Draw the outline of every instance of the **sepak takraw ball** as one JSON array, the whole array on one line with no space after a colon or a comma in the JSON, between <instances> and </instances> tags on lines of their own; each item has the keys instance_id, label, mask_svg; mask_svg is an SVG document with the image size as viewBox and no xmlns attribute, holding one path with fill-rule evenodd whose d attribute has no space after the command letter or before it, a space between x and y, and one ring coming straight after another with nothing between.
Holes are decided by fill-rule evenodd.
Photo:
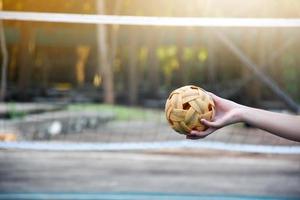
<instances>
[{"instance_id":1,"label":"sepak takraw ball","mask_svg":"<svg viewBox=\"0 0 300 200\"><path fill-rule=\"evenodd\" d=\"M211 121L213 119L215 112L215 105L212 98L206 91L199 87L191 85L187 85L189 86L184 86L177 89L172 92L169 96L166 102L165 109L166 117L171 127L177 132L184 134L189 134L191 130L203 131L208 128L199 121L203 118Z\"/></svg>"}]
</instances>

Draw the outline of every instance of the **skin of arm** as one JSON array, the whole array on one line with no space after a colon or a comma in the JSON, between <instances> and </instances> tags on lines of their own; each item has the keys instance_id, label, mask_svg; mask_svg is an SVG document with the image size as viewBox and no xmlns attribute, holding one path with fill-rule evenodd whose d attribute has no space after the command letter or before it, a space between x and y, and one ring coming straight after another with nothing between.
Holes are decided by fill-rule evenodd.
<instances>
[{"instance_id":1,"label":"skin of arm","mask_svg":"<svg viewBox=\"0 0 300 200\"><path fill-rule=\"evenodd\" d=\"M249 124L255 127L262 129L271 133L278 136L291 140L300 142L300 116L279 113L253 108L238 104L234 102L224 99L213 94L209 93L212 97L215 103L216 107L216 114L212 122L201 118L201 122L209 128L205 131L200 132L196 131L192 131L188 136L187 134L187 139L199 139L203 138L217 130L225 126L236 123L240 122L244 122Z\"/></svg>"}]
</instances>

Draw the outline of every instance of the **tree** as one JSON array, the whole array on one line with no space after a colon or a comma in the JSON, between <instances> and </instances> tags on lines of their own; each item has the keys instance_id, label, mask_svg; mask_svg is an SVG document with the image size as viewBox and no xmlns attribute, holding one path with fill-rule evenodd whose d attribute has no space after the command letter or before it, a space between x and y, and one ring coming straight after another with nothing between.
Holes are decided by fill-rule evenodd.
<instances>
[{"instance_id":1,"label":"tree","mask_svg":"<svg viewBox=\"0 0 300 200\"><path fill-rule=\"evenodd\" d=\"M108 52L107 37L107 28L104 24L101 24L97 25L97 42L98 54L101 56L97 56L98 60L98 68L97 73L102 75L103 80L104 94L104 102L110 104L114 104L115 99L114 90L114 77L111 62L109 62ZM105 14L105 5L104 0L97 0L97 10L98 14Z\"/></svg>"},{"instance_id":2,"label":"tree","mask_svg":"<svg viewBox=\"0 0 300 200\"><path fill-rule=\"evenodd\" d=\"M4 22L0 21L0 41L2 57L2 63L1 80L1 86L0 97L0 101L4 101L5 99L6 93L7 77L7 73L8 55L6 45L6 41L5 36L3 23ZM1 2L1 6L0 10L2 10L2 0Z\"/></svg>"},{"instance_id":3,"label":"tree","mask_svg":"<svg viewBox=\"0 0 300 200\"><path fill-rule=\"evenodd\" d=\"M132 32L130 38L130 43L129 41L130 46L129 57L129 64L128 68L129 68L128 74L129 76L128 95L130 105L133 105L137 103L138 99L138 73L139 75L137 66L138 62L137 56L138 58L138 50L137 31L134 31L134 29L130 29Z\"/></svg>"},{"instance_id":4,"label":"tree","mask_svg":"<svg viewBox=\"0 0 300 200\"><path fill-rule=\"evenodd\" d=\"M160 84L160 76L159 65L159 61L156 54L156 50L158 47L159 39L158 39L160 35L156 33L161 33L157 31L153 38L153 31L148 31L148 34L146 40L147 45L149 48L149 54L147 68L148 73L147 80L146 80L149 85L149 90L153 96L151 96L157 98L158 96L158 92Z\"/></svg>"},{"instance_id":5,"label":"tree","mask_svg":"<svg viewBox=\"0 0 300 200\"><path fill-rule=\"evenodd\" d=\"M28 91L27 91L30 85L31 69L31 62L30 47L30 43L32 39L32 31L29 29L31 28L30 23L25 22L27 23L22 23L20 27L21 32L20 47L19 60L18 81L18 87L19 95L20 99L25 100L27 100L28 96Z\"/></svg>"}]
</instances>

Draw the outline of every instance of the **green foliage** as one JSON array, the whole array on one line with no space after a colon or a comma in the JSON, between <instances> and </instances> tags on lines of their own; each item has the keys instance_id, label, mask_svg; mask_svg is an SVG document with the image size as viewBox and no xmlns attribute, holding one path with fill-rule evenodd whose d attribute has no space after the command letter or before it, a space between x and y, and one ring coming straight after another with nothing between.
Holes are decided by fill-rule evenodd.
<instances>
[{"instance_id":1,"label":"green foliage","mask_svg":"<svg viewBox=\"0 0 300 200\"><path fill-rule=\"evenodd\" d=\"M195 53L193 49L189 47L184 47L183 52L183 53L182 57L184 61L189 62L187 61L192 61L195 55Z\"/></svg>"},{"instance_id":2,"label":"green foliage","mask_svg":"<svg viewBox=\"0 0 300 200\"><path fill-rule=\"evenodd\" d=\"M149 50L147 47L141 47L139 51L139 56L138 54L140 62L146 62L147 58L148 58Z\"/></svg>"},{"instance_id":3,"label":"green foliage","mask_svg":"<svg viewBox=\"0 0 300 200\"><path fill-rule=\"evenodd\" d=\"M296 63L297 63L295 59L296 57L290 54L286 54L283 59L282 61L284 66L282 76L284 83L285 89L286 87L287 92L293 96L296 96L298 99L299 101L300 95L299 97L300 86L299 75L300 75L298 67L296 67Z\"/></svg>"},{"instance_id":4,"label":"green foliage","mask_svg":"<svg viewBox=\"0 0 300 200\"><path fill-rule=\"evenodd\" d=\"M170 85L173 73L175 70L179 69L179 62L177 52L178 54L178 49L176 45L170 45L168 46L162 46L157 49L156 53L160 63L161 64L163 73L165 78L165 82L167 86Z\"/></svg>"},{"instance_id":5,"label":"green foliage","mask_svg":"<svg viewBox=\"0 0 300 200\"><path fill-rule=\"evenodd\" d=\"M8 117L11 119L16 119L23 118L26 114L26 113L22 111L18 111L16 108L16 107L15 103L9 103L7 104L8 106Z\"/></svg>"},{"instance_id":6,"label":"green foliage","mask_svg":"<svg viewBox=\"0 0 300 200\"><path fill-rule=\"evenodd\" d=\"M205 62L207 60L208 56L208 54L207 49L203 48L201 48L198 53L198 60L201 62Z\"/></svg>"},{"instance_id":7,"label":"green foliage","mask_svg":"<svg viewBox=\"0 0 300 200\"><path fill-rule=\"evenodd\" d=\"M299 57L296 52L298 51L290 47L286 52L285 51L281 59L281 64L282 68L280 70L281 72L280 77L282 81L282 84L286 92L291 95L294 99L300 102L300 92L299 94L300 88L300 81L299 76L300 76L299 61Z\"/></svg>"}]
</instances>

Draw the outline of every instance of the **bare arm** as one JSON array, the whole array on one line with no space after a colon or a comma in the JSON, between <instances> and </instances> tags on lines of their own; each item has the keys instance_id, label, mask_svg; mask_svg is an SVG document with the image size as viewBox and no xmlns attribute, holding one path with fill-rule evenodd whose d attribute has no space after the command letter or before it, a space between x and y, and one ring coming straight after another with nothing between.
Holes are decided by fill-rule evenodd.
<instances>
[{"instance_id":1,"label":"bare arm","mask_svg":"<svg viewBox=\"0 0 300 200\"><path fill-rule=\"evenodd\" d=\"M245 108L241 110L240 115L241 121L243 121L251 125L256 127L267 131L278 136L291 140L292 140L300 142L300 116L297 116L279 113L272 112L248 107L245 107Z\"/></svg>"},{"instance_id":2,"label":"bare arm","mask_svg":"<svg viewBox=\"0 0 300 200\"><path fill-rule=\"evenodd\" d=\"M210 128L203 132L192 131L190 135L187 136L188 139L199 139L205 137L218 129L233 123L241 122L245 122L253 126L267 131L273 134L287 139L296 141L300 142L300 116L291 115L272 112L245 106L236 103L219 97L211 93L210 93L213 98L216 105L216 115L213 121L209 121L202 119L201 122Z\"/></svg>"}]
</instances>

